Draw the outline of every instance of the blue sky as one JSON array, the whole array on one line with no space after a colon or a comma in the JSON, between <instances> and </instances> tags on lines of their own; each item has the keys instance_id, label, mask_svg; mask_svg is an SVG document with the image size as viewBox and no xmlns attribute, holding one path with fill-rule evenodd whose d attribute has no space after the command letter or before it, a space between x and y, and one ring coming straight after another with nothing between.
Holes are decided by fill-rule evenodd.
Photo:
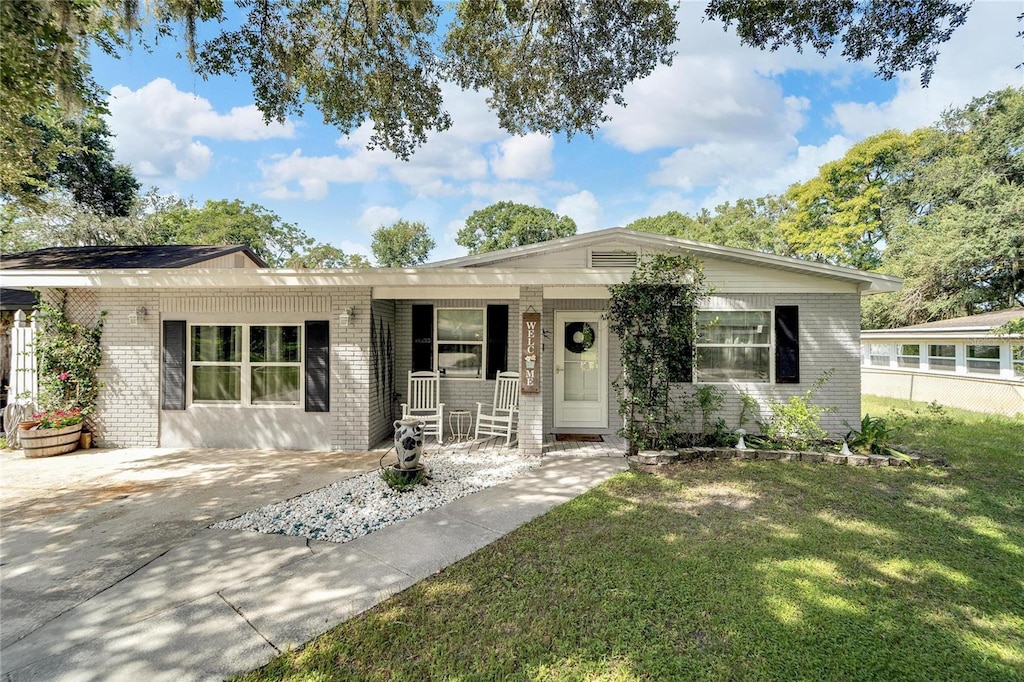
<instances>
[{"instance_id":1,"label":"blue sky","mask_svg":"<svg viewBox=\"0 0 1024 682\"><path fill-rule=\"evenodd\" d=\"M1024 42L1015 37L1024 5L1020 0L977 1L966 23L943 48L930 87L922 90L916 72L887 82L874 77L872 64L848 64L839 56L781 50L773 53L745 48L719 24L701 21L704 2L681 3L675 63L626 88L627 108L610 107L611 120L593 137L509 136L485 106L485 94L447 88L445 102L454 122L451 130L433 135L408 163L364 146L371 132L365 127L347 137L324 125L315 109L281 124L264 125L246 77L202 80L175 54L177 46L166 42L151 53L138 49L118 60L96 57L93 76L111 93L109 121L119 162L129 163L145 186L199 201L234 198L264 206L321 241L370 257L371 232L400 218L425 222L437 243L431 261L465 254L453 239L470 213L503 199L541 206L575 218L580 232L629 224L634 219L675 210L689 214L728 201L783 192L790 184L811 178L821 164L839 157L856 141L890 128L909 130L934 122L943 110L995 89L1024 85Z\"/></svg>"}]
</instances>

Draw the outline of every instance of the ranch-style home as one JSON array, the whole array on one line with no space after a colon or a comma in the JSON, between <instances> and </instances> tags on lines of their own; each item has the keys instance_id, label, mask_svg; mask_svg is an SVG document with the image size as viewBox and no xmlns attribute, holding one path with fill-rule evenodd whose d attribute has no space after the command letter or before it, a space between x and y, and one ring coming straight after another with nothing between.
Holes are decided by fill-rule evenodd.
<instances>
[{"instance_id":1,"label":"ranch-style home","mask_svg":"<svg viewBox=\"0 0 1024 682\"><path fill-rule=\"evenodd\" d=\"M544 440L557 433L612 434L622 425L612 384L620 371L619 346L603 317L611 284L627 281L639 260L654 252L689 253L699 257L714 291L701 310L698 321L716 321L713 332L700 337L691 381L718 386L727 396L722 416L733 426L739 416L741 391L757 397L765 417L767 402L802 395L828 369L834 373L814 400L836 410L824 416L823 426L838 435L860 417L860 297L899 289L897 278L773 255L614 228L527 246L459 258L410 269L271 270L244 249L205 252L205 257L189 260L189 247L119 247L105 260L102 249L48 249L4 258L0 268L0 286L67 294L69 315L88 324L106 310L101 378L105 383L93 422L97 441L110 446L217 447L363 451L387 442L406 396L411 371L439 371L443 409L476 411L476 402L492 403L496 373L507 370L520 372L518 447L524 452L541 454ZM181 249L182 261L167 262L168 249Z\"/></svg>"}]
</instances>

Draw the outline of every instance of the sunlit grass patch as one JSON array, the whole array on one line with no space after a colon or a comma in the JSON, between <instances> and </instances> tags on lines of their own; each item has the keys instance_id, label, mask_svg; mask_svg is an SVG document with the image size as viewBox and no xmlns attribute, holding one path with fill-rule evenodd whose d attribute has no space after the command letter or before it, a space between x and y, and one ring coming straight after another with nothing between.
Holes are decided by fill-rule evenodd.
<instances>
[{"instance_id":1,"label":"sunlit grass patch","mask_svg":"<svg viewBox=\"0 0 1024 682\"><path fill-rule=\"evenodd\" d=\"M1024 679L1024 527L1024 453L1020 452L1021 423L904 406L907 416L899 441L911 450L944 458L949 467L879 468L827 467L799 462L709 462L661 468L659 475L627 473L549 513L255 673L246 679L455 680L744 680L748 679L997 680ZM866 400L865 410L882 415L886 410Z\"/></svg>"}]
</instances>

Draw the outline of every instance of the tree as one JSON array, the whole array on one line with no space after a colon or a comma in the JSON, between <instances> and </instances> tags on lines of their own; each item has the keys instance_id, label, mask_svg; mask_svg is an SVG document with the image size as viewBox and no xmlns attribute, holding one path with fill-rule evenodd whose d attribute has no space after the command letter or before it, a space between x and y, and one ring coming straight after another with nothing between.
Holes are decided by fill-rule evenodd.
<instances>
[{"instance_id":1,"label":"tree","mask_svg":"<svg viewBox=\"0 0 1024 682\"><path fill-rule=\"evenodd\" d=\"M629 224L628 228L732 247L768 252L775 252L778 248L776 231L778 222L786 207L779 198L771 195L752 200L740 199L734 204L727 202L716 207L714 214L703 209L696 218L674 211L669 212L661 216L640 218Z\"/></svg>"},{"instance_id":2,"label":"tree","mask_svg":"<svg viewBox=\"0 0 1024 682\"><path fill-rule=\"evenodd\" d=\"M43 205L27 205L15 202L4 205L0 211L0 253L11 253L51 246L90 246L175 243L168 233L168 224L162 219L165 213L188 209L191 204L176 198L161 196L154 189L133 201L126 216L110 216L77 201L68 193L56 193Z\"/></svg>"},{"instance_id":3,"label":"tree","mask_svg":"<svg viewBox=\"0 0 1024 682\"><path fill-rule=\"evenodd\" d=\"M319 269L342 268L365 268L370 267L369 261L363 256L359 254L346 254L340 249L329 244L317 243L304 253L291 256L285 263L283 267L293 269Z\"/></svg>"},{"instance_id":4,"label":"tree","mask_svg":"<svg viewBox=\"0 0 1024 682\"><path fill-rule=\"evenodd\" d=\"M576 224L570 217L558 215L547 209L511 202L500 202L476 211L467 218L465 226L458 232L456 243L468 249L470 254L486 252L546 241L576 234Z\"/></svg>"},{"instance_id":5,"label":"tree","mask_svg":"<svg viewBox=\"0 0 1024 682\"><path fill-rule=\"evenodd\" d=\"M200 208L183 205L176 206L158 216L158 227L154 234L158 241L171 244L246 245L272 267L281 267L292 257L300 255L314 245L314 240L294 224L285 222L276 214L257 204L245 205L240 199L230 200L209 200Z\"/></svg>"},{"instance_id":6,"label":"tree","mask_svg":"<svg viewBox=\"0 0 1024 682\"><path fill-rule=\"evenodd\" d=\"M128 165L114 163L114 151L110 142L113 136L104 119L94 113L78 121L63 121L62 127L67 140L68 150L60 154L49 184L59 189L69 192L75 201L107 216L128 217L141 185Z\"/></svg>"},{"instance_id":7,"label":"tree","mask_svg":"<svg viewBox=\"0 0 1024 682\"><path fill-rule=\"evenodd\" d=\"M403 267L411 267L422 264L427 261L430 252L436 245L424 223L399 220L389 226L381 226L372 235L371 250L379 266L392 268Z\"/></svg>"},{"instance_id":8,"label":"tree","mask_svg":"<svg viewBox=\"0 0 1024 682\"><path fill-rule=\"evenodd\" d=\"M796 0L752 3L747 0L710 0L705 16L723 21L727 30L736 22L736 31L742 43L773 51L785 45L792 45L801 51L808 44L825 56L839 40L843 46L843 56L852 62L874 57L877 68L876 74L887 80L899 73L921 68L921 84L928 85L938 55L937 46L950 38L955 30L965 22L972 3L937 0L926 2L894 2L890 0Z\"/></svg>"},{"instance_id":9,"label":"tree","mask_svg":"<svg viewBox=\"0 0 1024 682\"><path fill-rule=\"evenodd\" d=\"M948 111L937 125L918 133L922 140L919 152L896 178L889 190L898 203L890 233L881 271L906 278L902 292L871 297L865 302L863 323L866 328L892 327L966 315L1024 304L1024 222L1021 217L1024 200L1024 124L1024 88L1007 88L975 99L963 108Z\"/></svg>"},{"instance_id":10,"label":"tree","mask_svg":"<svg viewBox=\"0 0 1024 682\"><path fill-rule=\"evenodd\" d=\"M406 158L434 132L451 126L442 102L441 83L449 80L464 88L486 88L501 125L513 134L534 131L592 134L607 117L605 107L611 102L622 103L624 87L672 60L677 25L670 0L578 3L574 0L459 0L442 31L438 24L448 5L427 0L271 0L239 4L247 12L240 26L219 0L159 0L147 5L119 0L10 0L0 4L0 178L6 186L19 185L39 138L22 117L73 103L100 106L102 93L89 76L90 47L115 55L148 36L138 28L145 22L160 39L182 33L183 52L201 75L248 75L257 105L269 121L300 114L312 103L327 122L348 134L369 120L374 125L370 143ZM751 3L739 0L710 0L705 16L735 26L742 42L773 50L785 44L826 52L839 40L848 60L874 59L883 78L919 67L927 81L939 46L964 20L970 3L947 0L896 3L885 0L813 0ZM205 21L213 29L211 38L199 44L196 27Z\"/></svg>"},{"instance_id":11,"label":"tree","mask_svg":"<svg viewBox=\"0 0 1024 682\"><path fill-rule=\"evenodd\" d=\"M782 216L778 226L779 236L787 246L788 252L815 260L865 269L875 269L881 264L883 251L891 228L889 211L894 194L891 189L898 179L895 175L908 167L921 142L921 133L907 135L895 129L868 138L853 146L842 159L822 165L816 178L792 186L783 197L792 204L791 210Z\"/></svg>"}]
</instances>

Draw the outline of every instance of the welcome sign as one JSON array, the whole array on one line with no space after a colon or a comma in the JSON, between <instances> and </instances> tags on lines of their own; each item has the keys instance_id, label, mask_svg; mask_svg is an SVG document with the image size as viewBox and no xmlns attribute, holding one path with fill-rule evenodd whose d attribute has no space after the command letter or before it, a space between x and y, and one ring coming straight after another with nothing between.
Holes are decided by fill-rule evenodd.
<instances>
[{"instance_id":1,"label":"welcome sign","mask_svg":"<svg viewBox=\"0 0 1024 682\"><path fill-rule=\"evenodd\" d=\"M541 313L523 313L522 318L520 383L521 393L527 394L532 393L539 393L541 330L540 326L541 318Z\"/></svg>"}]
</instances>

